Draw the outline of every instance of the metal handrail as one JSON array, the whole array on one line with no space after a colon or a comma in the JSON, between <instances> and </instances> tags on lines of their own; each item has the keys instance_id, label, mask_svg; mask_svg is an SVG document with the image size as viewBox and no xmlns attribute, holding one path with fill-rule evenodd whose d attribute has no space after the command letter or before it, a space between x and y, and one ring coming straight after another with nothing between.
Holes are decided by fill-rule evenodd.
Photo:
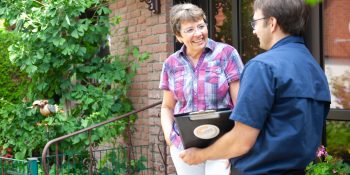
<instances>
[{"instance_id":1,"label":"metal handrail","mask_svg":"<svg viewBox=\"0 0 350 175\"><path fill-rule=\"evenodd\" d=\"M45 175L48 175L49 173L46 164L46 156L50 146L55 143L56 143L56 154L57 152L58 146L57 142L61 141L65 139L91 130L96 128L110 123L121 119L129 116L156 106L160 105L162 102L163 101L159 101L157 102L140 109L136 110L130 112L107 120L86 128L82 129L66 135L56 138L51 140L46 144L42 153L42 165Z\"/></svg>"}]
</instances>

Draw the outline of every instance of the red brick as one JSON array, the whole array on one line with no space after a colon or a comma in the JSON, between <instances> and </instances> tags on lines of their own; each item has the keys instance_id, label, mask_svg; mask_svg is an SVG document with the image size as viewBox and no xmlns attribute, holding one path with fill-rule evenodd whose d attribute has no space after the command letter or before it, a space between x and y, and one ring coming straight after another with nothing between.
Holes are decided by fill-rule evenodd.
<instances>
[{"instance_id":1,"label":"red brick","mask_svg":"<svg viewBox=\"0 0 350 175\"><path fill-rule=\"evenodd\" d=\"M132 12L131 11L130 16L131 18L135 18L140 16L140 11L138 10L136 10Z\"/></svg>"},{"instance_id":2,"label":"red brick","mask_svg":"<svg viewBox=\"0 0 350 175\"><path fill-rule=\"evenodd\" d=\"M140 46L142 42L141 41L140 39L135 39L134 41L133 39L131 43L133 44L131 45Z\"/></svg>"},{"instance_id":3,"label":"red brick","mask_svg":"<svg viewBox=\"0 0 350 175\"><path fill-rule=\"evenodd\" d=\"M158 21L159 19L159 24L161 24L168 23L167 18L165 15L159 16L159 17Z\"/></svg>"},{"instance_id":4,"label":"red brick","mask_svg":"<svg viewBox=\"0 0 350 175\"><path fill-rule=\"evenodd\" d=\"M149 26L153 26L158 24L158 17L150 17L152 18L147 18L146 21L146 25Z\"/></svg>"},{"instance_id":5,"label":"red brick","mask_svg":"<svg viewBox=\"0 0 350 175\"><path fill-rule=\"evenodd\" d=\"M126 4L128 5L133 4L135 4L136 0L126 0Z\"/></svg>"},{"instance_id":6,"label":"red brick","mask_svg":"<svg viewBox=\"0 0 350 175\"><path fill-rule=\"evenodd\" d=\"M154 44L159 43L159 37L156 35L153 35L149 36L142 40L142 44L146 45L150 44Z\"/></svg>"},{"instance_id":7,"label":"red brick","mask_svg":"<svg viewBox=\"0 0 350 175\"><path fill-rule=\"evenodd\" d=\"M117 5L117 3L113 3L109 4L110 11L111 9L113 13L115 11L117 10L115 9L119 8Z\"/></svg>"},{"instance_id":8,"label":"red brick","mask_svg":"<svg viewBox=\"0 0 350 175\"><path fill-rule=\"evenodd\" d=\"M119 9L123 7L125 7L126 3L126 1L124 0L118 0L117 3L116 7Z\"/></svg>"},{"instance_id":9,"label":"red brick","mask_svg":"<svg viewBox=\"0 0 350 175\"><path fill-rule=\"evenodd\" d=\"M152 26L152 34L163 34L167 32L168 31L170 30L167 29L168 25L166 24L157 24L159 25Z\"/></svg>"}]
</instances>

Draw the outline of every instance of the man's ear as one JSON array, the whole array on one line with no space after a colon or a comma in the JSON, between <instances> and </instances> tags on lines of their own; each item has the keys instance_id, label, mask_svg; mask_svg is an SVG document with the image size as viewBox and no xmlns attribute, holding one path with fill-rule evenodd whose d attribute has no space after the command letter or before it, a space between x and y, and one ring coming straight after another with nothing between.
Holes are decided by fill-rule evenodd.
<instances>
[{"instance_id":1,"label":"man's ear","mask_svg":"<svg viewBox=\"0 0 350 175\"><path fill-rule=\"evenodd\" d=\"M278 27L277 20L275 17L270 17L269 20L269 24L271 32L275 32L276 31Z\"/></svg>"}]
</instances>

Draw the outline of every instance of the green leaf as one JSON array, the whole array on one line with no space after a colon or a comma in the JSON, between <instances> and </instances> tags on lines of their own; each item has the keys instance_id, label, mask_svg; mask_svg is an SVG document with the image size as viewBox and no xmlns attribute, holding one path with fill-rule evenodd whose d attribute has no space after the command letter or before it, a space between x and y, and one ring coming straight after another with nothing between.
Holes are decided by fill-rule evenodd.
<instances>
[{"instance_id":1,"label":"green leaf","mask_svg":"<svg viewBox=\"0 0 350 175\"><path fill-rule=\"evenodd\" d=\"M37 66L33 65L28 65L27 70L28 73L30 74L34 74L37 70Z\"/></svg>"},{"instance_id":2,"label":"green leaf","mask_svg":"<svg viewBox=\"0 0 350 175\"><path fill-rule=\"evenodd\" d=\"M68 16L66 14L65 19L68 25L71 25L70 21Z\"/></svg>"},{"instance_id":3,"label":"green leaf","mask_svg":"<svg viewBox=\"0 0 350 175\"><path fill-rule=\"evenodd\" d=\"M56 59L53 65L54 68L58 68L62 66L63 64L64 66L65 60L63 59L58 59L57 61Z\"/></svg>"},{"instance_id":4,"label":"green leaf","mask_svg":"<svg viewBox=\"0 0 350 175\"><path fill-rule=\"evenodd\" d=\"M84 47L80 47L78 51L78 55L83 56L86 54L87 49Z\"/></svg>"},{"instance_id":5,"label":"green leaf","mask_svg":"<svg viewBox=\"0 0 350 175\"><path fill-rule=\"evenodd\" d=\"M72 139L72 144L76 144L80 142L80 138L78 136L74 136Z\"/></svg>"},{"instance_id":6,"label":"green leaf","mask_svg":"<svg viewBox=\"0 0 350 175\"><path fill-rule=\"evenodd\" d=\"M67 121L68 119L69 118L65 115L58 115L58 119L61 121Z\"/></svg>"},{"instance_id":7,"label":"green leaf","mask_svg":"<svg viewBox=\"0 0 350 175\"><path fill-rule=\"evenodd\" d=\"M45 49L41 48L36 52L36 58L38 59L42 59L44 56L44 50Z\"/></svg>"},{"instance_id":8,"label":"green leaf","mask_svg":"<svg viewBox=\"0 0 350 175\"><path fill-rule=\"evenodd\" d=\"M136 72L139 67L140 66L136 63L135 62L131 63L131 70L134 72Z\"/></svg>"},{"instance_id":9,"label":"green leaf","mask_svg":"<svg viewBox=\"0 0 350 175\"><path fill-rule=\"evenodd\" d=\"M89 120L82 120L81 123L82 121L82 125L81 126L85 128L87 127L89 122L87 121Z\"/></svg>"},{"instance_id":10,"label":"green leaf","mask_svg":"<svg viewBox=\"0 0 350 175\"><path fill-rule=\"evenodd\" d=\"M40 91L44 90L48 85L48 84L44 82L42 83L41 83L37 85L37 89Z\"/></svg>"},{"instance_id":11,"label":"green leaf","mask_svg":"<svg viewBox=\"0 0 350 175\"><path fill-rule=\"evenodd\" d=\"M46 118L48 119L48 125L52 125L54 121L54 118L50 117Z\"/></svg>"},{"instance_id":12,"label":"green leaf","mask_svg":"<svg viewBox=\"0 0 350 175\"><path fill-rule=\"evenodd\" d=\"M123 19L119 16L114 16L112 19L112 24L114 25L118 25L121 21Z\"/></svg>"},{"instance_id":13,"label":"green leaf","mask_svg":"<svg viewBox=\"0 0 350 175\"><path fill-rule=\"evenodd\" d=\"M89 73L90 73L94 70L95 70L96 67L92 66L87 66L83 67L80 67L79 70L80 72Z\"/></svg>"},{"instance_id":14,"label":"green leaf","mask_svg":"<svg viewBox=\"0 0 350 175\"><path fill-rule=\"evenodd\" d=\"M87 98L85 101L85 104L91 104L91 103L95 102L95 100L91 98Z\"/></svg>"},{"instance_id":15,"label":"green leaf","mask_svg":"<svg viewBox=\"0 0 350 175\"><path fill-rule=\"evenodd\" d=\"M137 58L138 58L140 53L139 54L139 49L136 47L134 47L133 50L133 56Z\"/></svg>"},{"instance_id":16,"label":"green leaf","mask_svg":"<svg viewBox=\"0 0 350 175\"><path fill-rule=\"evenodd\" d=\"M79 39L79 35L77 30L74 30L71 34L71 36L77 39L78 37Z\"/></svg>"},{"instance_id":17,"label":"green leaf","mask_svg":"<svg viewBox=\"0 0 350 175\"><path fill-rule=\"evenodd\" d=\"M72 51L71 47L67 46L63 49L62 54L65 55L69 55L73 52Z\"/></svg>"},{"instance_id":18,"label":"green leaf","mask_svg":"<svg viewBox=\"0 0 350 175\"><path fill-rule=\"evenodd\" d=\"M22 148L20 152L16 152L15 154L15 158L21 160L23 160L27 157L25 157L27 150L28 149L24 148L23 149Z\"/></svg>"},{"instance_id":19,"label":"green leaf","mask_svg":"<svg viewBox=\"0 0 350 175\"><path fill-rule=\"evenodd\" d=\"M147 52L144 53L143 52L139 59L140 61L144 61L149 58L150 54Z\"/></svg>"},{"instance_id":20,"label":"green leaf","mask_svg":"<svg viewBox=\"0 0 350 175\"><path fill-rule=\"evenodd\" d=\"M57 46L61 46L65 43L65 39L64 38L56 37L58 38L53 38L52 41L54 45L54 46L59 47Z\"/></svg>"}]
</instances>

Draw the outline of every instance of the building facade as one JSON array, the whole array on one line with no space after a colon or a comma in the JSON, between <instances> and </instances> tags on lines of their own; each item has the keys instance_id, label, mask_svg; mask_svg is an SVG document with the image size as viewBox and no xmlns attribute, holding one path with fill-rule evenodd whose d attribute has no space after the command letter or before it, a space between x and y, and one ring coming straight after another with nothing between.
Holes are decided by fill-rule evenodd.
<instances>
[{"instance_id":1,"label":"building facade","mask_svg":"<svg viewBox=\"0 0 350 175\"><path fill-rule=\"evenodd\" d=\"M137 109L162 100L162 92L158 87L163 61L172 53L180 47L175 41L169 25L169 10L173 4L188 2L194 3L204 9L208 19L209 37L233 45L240 53L245 63L261 51L258 47L258 41L252 32L249 22L253 14L252 6L253 0L178 0L117 0L109 5L113 12L111 17L118 16L122 18L121 23L111 29L111 38L110 42L112 54L125 52L125 40L128 40L130 45L138 46L141 52L150 52L150 58L141 64L128 95ZM323 0L322 4L312 7L312 13L305 38L309 48L317 60L324 69L328 78L332 94L332 110L328 118L332 120L350 120L350 5L350 0ZM168 151L163 142L159 117L160 107L158 106L143 112L139 113L135 132L132 139L134 145L154 144L154 148L150 152L153 158L152 163L157 174L171 174L175 172Z\"/></svg>"}]
</instances>

